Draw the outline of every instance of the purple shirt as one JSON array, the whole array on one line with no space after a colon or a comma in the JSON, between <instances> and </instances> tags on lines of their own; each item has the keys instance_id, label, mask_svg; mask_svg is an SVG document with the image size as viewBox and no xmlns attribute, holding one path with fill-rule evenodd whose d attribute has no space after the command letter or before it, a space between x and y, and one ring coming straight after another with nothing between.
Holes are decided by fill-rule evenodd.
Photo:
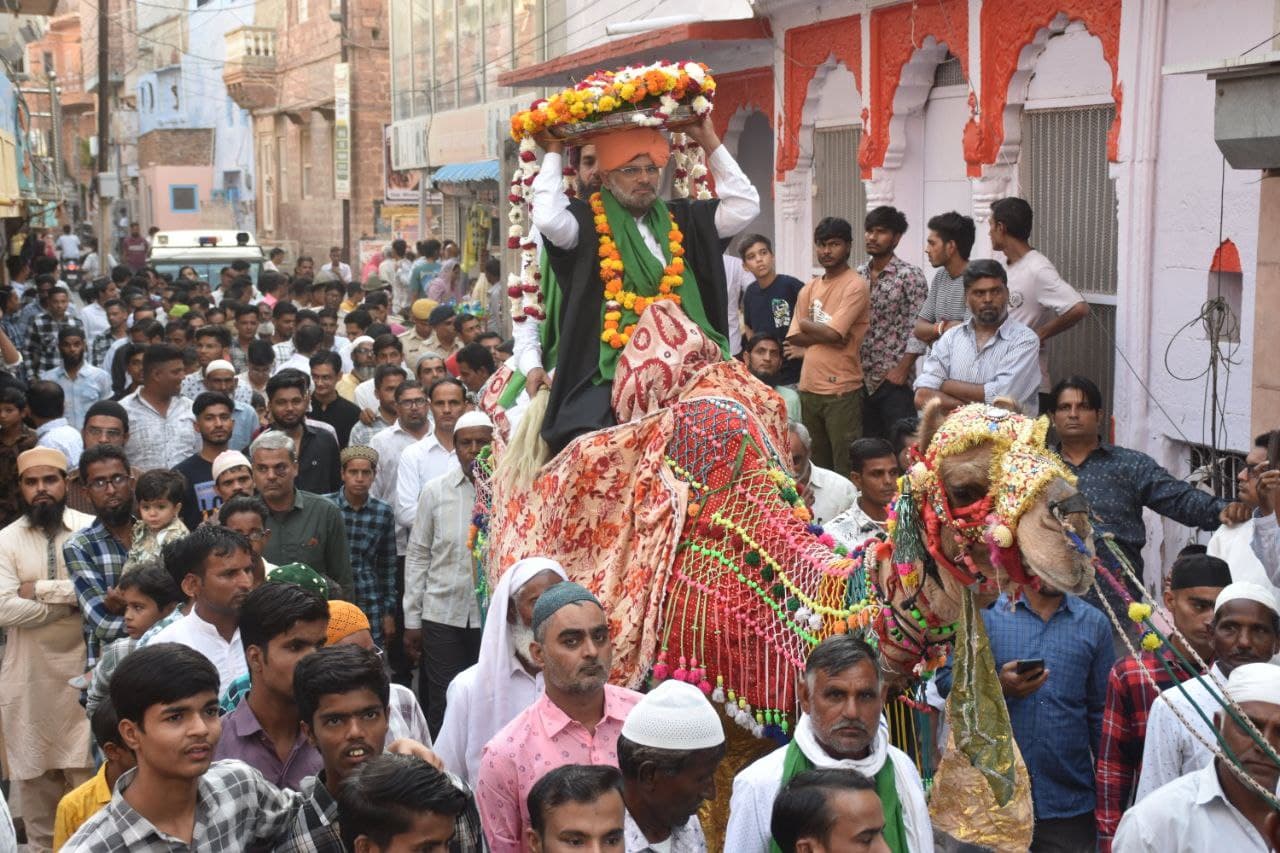
<instances>
[{"instance_id":1,"label":"purple shirt","mask_svg":"<svg viewBox=\"0 0 1280 853\"><path fill-rule=\"evenodd\" d=\"M280 788L300 790L300 783L305 777L317 774L323 769L323 760L317 749L310 746L300 729L284 763L280 761L275 747L255 716L247 699L222 719L222 734L215 750L214 760L237 759L245 762L257 770L270 782Z\"/></svg>"}]
</instances>

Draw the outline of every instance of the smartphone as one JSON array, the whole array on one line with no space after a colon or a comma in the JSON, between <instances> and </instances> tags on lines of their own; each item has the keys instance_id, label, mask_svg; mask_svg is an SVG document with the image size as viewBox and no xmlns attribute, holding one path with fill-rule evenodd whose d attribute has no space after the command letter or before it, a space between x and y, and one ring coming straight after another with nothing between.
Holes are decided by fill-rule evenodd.
<instances>
[{"instance_id":1,"label":"smartphone","mask_svg":"<svg viewBox=\"0 0 1280 853\"><path fill-rule=\"evenodd\" d=\"M1036 674L1045 669L1045 663L1043 659L1023 659L1018 661L1015 668L1015 672L1020 675Z\"/></svg>"},{"instance_id":2,"label":"smartphone","mask_svg":"<svg viewBox=\"0 0 1280 853\"><path fill-rule=\"evenodd\" d=\"M1277 468L1280 463L1280 430L1274 430L1269 434L1268 443L1268 460L1269 468L1273 470Z\"/></svg>"}]
</instances>

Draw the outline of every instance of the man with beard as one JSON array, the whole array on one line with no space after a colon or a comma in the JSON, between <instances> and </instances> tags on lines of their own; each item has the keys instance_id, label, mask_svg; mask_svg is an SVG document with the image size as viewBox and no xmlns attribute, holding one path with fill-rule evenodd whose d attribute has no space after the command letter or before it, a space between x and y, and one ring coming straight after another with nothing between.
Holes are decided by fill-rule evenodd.
<instances>
[{"instance_id":1,"label":"man with beard","mask_svg":"<svg viewBox=\"0 0 1280 853\"><path fill-rule=\"evenodd\" d=\"M948 330L934 344L915 383L915 406L922 411L931 399L940 399L945 413L972 402L993 403L997 397L1007 397L1017 402L1023 414L1034 417L1039 411L1040 368L1038 359L1040 339L1034 331L1011 317L1008 310L1009 294L1006 271L997 261L983 259L970 262L964 274L966 300L971 316L967 321Z\"/></svg>"},{"instance_id":2,"label":"man with beard","mask_svg":"<svg viewBox=\"0 0 1280 853\"><path fill-rule=\"evenodd\" d=\"M309 406L309 377L299 370L285 369L273 376L267 383L267 399L271 426L269 431L282 433L290 438L297 449L297 487L317 495L335 491L341 482L338 460L339 448L335 437L325 430L307 422L306 417Z\"/></svg>"},{"instance_id":3,"label":"man with beard","mask_svg":"<svg viewBox=\"0 0 1280 853\"><path fill-rule=\"evenodd\" d=\"M365 381L372 378L377 366L373 338L363 334L359 334L351 339L351 351L352 369L337 381L335 388L340 396L354 404L356 389Z\"/></svg>"},{"instance_id":4,"label":"man with beard","mask_svg":"<svg viewBox=\"0 0 1280 853\"><path fill-rule=\"evenodd\" d=\"M1136 798L1139 802L1161 786L1212 763L1213 753L1196 735L1214 743L1212 727L1198 716L1196 707L1212 713L1220 707L1213 693L1220 693L1235 668L1254 663L1268 663L1280 648L1280 606L1271 587L1249 582L1234 582L1223 588L1215 603L1212 630L1213 664L1203 681L1190 681L1184 685L1167 688L1153 704L1148 721ZM1194 732L1179 717L1191 722Z\"/></svg>"},{"instance_id":5,"label":"man with beard","mask_svg":"<svg viewBox=\"0 0 1280 853\"><path fill-rule=\"evenodd\" d=\"M85 453L101 444L114 444L121 448L127 445L129 432L128 414L118 402L111 400L97 402L88 410L83 428L81 431ZM88 489L81 480L77 465L68 474L68 506L83 512L92 514L96 512ZM131 466L130 473L135 480L143 473L141 469Z\"/></svg>"},{"instance_id":6,"label":"man with beard","mask_svg":"<svg viewBox=\"0 0 1280 853\"><path fill-rule=\"evenodd\" d=\"M212 466L217 457L227 450L234 427L233 415L234 405L232 399L224 394L207 391L198 395L193 402L194 427L201 439L201 449L173 468L185 478L186 484L182 502L181 517L188 530L193 530L213 515L221 501L215 490Z\"/></svg>"},{"instance_id":7,"label":"man with beard","mask_svg":"<svg viewBox=\"0 0 1280 853\"><path fill-rule=\"evenodd\" d=\"M252 587L254 562L251 544L242 534L218 525L204 525L176 542L165 554L166 567L192 603L189 612L166 627L151 639L151 644L174 642L190 647L201 653L217 668L220 679L220 691L248 670L239 630L239 611Z\"/></svg>"},{"instance_id":8,"label":"man with beard","mask_svg":"<svg viewBox=\"0 0 1280 853\"><path fill-rule=\"evenodd\" d=\"M428 482L446 472L452 463L454 446L454 426L466 409L465 388L460 381L451 376L436 381L426 391L434 429L404 451L397 468L395 500L393 506L398 524L407 530L412 528L418 509L423 488Z\"/></svg>"},{"instance_id":9,"label":"man with beard","mask_svg":"<svg viewBox=\"0 0 1280 853\"><path fill-rule=\"evenodd\" d=\"M88 409L96 402L110 399L112 392L111 376L107 371L85 362L85 332L80 328L68 325L61 328L58 333L57 343L62 365L40 375L42 379L55 382L62 387L64 394L64 415L71 426L77 430L83 429Z\"/></svg>"},{"instance_id":10,"label":"man with beard","mask_svg":"<svg viewBox=\"0 0 1280 853\"><path fill-rule=\"evenodd\" d=\"M483 746L517 715L535 702L543 690L541 668L533 663L529 647L533 640L532 617L537 600L550 586L568 579L563 569L554 559L531 557L516 562L502 576L492 593L482 635L478 662L455 677L448 687L446 712L434 748L446 766L459 773L467 784L474 785L478 778Z\"/></svg>"},{"instance_id":11,"label":"man with beard","mask_svg":"<svg viewBox=\"0 0 1280 853\"><path fill-rule=\"evenodd\" d=\"M421 657L422 669L419 689L433 736L439 731L447 704L446 691L452 679L478 659L481 628L469 537L476 496L473 467L474 459L491 443L495 426L483 412L469 412L456 421L453 437L456 460L447 471L427 483L420 496L406 551L404 608L406 653L412 662Z\"/></svg>"},{"instance_id":12,"label":"man with beard","mask_svg":"<svg viewBox=\"0 0 1280 853\"><path fill-rule=\"evenodd\" d=\"M118 445L100 444L82 454L79 466L80 480L86 487L95 515L90 524L82 525L62 548L84 618L89 667L96 664L100 649L106 644L125 636L124 618L125 600L116 588L133 541L135 518L133 514L134 481L124 452Z\"/></svg>"},{"instance_id":13,"label":"man with beard","mask_svg":"<svg viewBox=\"0 0 1280 853\"><path fill-rule=\"evenodd\" d=\"M907 755L889 744L887 730L880 725L883 703L881 668L876 651L852 634L839 634L827 638L809 654L800 688L801 715L790 744L754 762L735 776L724 848L739 853L765 853L770 849L772 808L780 790L794 777L808 770L834 768L854 770L875 781L886 821L885 839L892 853L933 853L933 836L922 784L915 765Z\"/></svg>"},{"instance_id":14,"label":"man with beard","mask_svg":"<svg viewBox=\"0 0 1280 853\"><path fill-rule=\"evenodd\" d=\"M624 783L626 849L638 853L697 853L708 849L698 814L703 803L716 798L715 774L726 753L725 735L718 711L695 685L669 678L648 692L627 716L616 748Z\"/></svg>"},{"instance_id":15,"label":"man with beard","mask_svg":"<svg viewBox=\"0 0 1280 853\"><path fill-rule=\"evenodd\" d=\"M788 420L799 423L801 416L800 400L796 391L792 388L779 384L782 380L783 350L781 342L771 334L760 333L751 337L743 351L745 362L752 375L771 388L781 396L785 404Z\"/></svg>"},{"instance_id":16,"label":"man with beard","mask_svg":"<svg viewBox=\"0 0 1280 853\"><path fill-rule=\"evenodd\" d=\"M0 669L0 694L3 698L5 746L8 772L17 800L17 815L25 820L28 842L36 850L51 849L57 803L64 794L92 777L88 722L79 704L77 692L67 681L85 673L83 626L61 547L75 530L89 524L91 517L65 507L67 460L59 451L35 447L19 455L17 464L24 515L0 531L0 628L7 629L7 640Z\"/></svg>"},{"instance_id":17,"label":"man with beard","mask_svg":"<svg viewBox=\"0 0 1280 853\"><path fill-rule=\"evenodd\" d=\"M538 599L532 611L533 641L530 646L531 661L542 668L546 692L505 726L485 745L475 791L485 831L492 853L518 853L530 823L528 795L537 779L559 766L573 764L617 765L617 741L628 713L641 700L641 693L607 683L613 650L608 621L601 603L586 589L577 583L563 582L548 588Z\"/></svg>"}]
</instances>

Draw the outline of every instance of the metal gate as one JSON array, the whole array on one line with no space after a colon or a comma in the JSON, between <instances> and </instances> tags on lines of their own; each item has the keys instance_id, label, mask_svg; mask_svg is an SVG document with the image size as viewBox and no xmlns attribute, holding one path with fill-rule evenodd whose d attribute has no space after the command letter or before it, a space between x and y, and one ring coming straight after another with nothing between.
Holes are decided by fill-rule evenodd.
<instances>
[{"instance_id":1,"label":"metal gate","mask_svg":"<svg viewBox=\"0 0 1280 853\"><path fill-rule=\"evenodd\" d=\"M813 179L814 183L813 208L813 225L828 216L846 219L854 226L854 258L861 256L861 233L866 211L865 189L861 179L857 159L861 136L861 128L853 126L820 128L814 131Z\"/></svg>"},{"instance_id":2,"label":"metal gate","mask_svg":"<svg viewBox=\"0 0 1280 853\"><path fill-rule=\"evenodd\" d=\"M1114 182L1109 175L1106 138L1116 113L1112 104L1074 108L1024 111L1022 123L1023 148L1020 164L1020 179L1023 195L1035 211L1031 243L1053 262L1065 280L1072 284L1091 305L1091 317L1051 340L1048 349L1049 377L1054 382L1073 374L1092 378L1102 391L1106 410L1114 411L1112 403L1114 390L1118 222Z\"/></svg>"}]
</instances>

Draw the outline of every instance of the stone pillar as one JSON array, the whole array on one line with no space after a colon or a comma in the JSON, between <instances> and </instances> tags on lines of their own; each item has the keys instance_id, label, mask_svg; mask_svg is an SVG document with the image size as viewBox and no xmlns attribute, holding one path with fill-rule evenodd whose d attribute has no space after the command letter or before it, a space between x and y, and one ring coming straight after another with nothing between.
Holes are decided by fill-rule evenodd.
<instances>
[{"instance_id":1,"label":"stone pillar","mask_svg":"<svg viewBox=\"0 0 1280 853\"><path fill-rule=\"evenodd\" d=\"M1280 427L1280 374L1274 366L1280 365L1280 337L1275 334L1276 320L1280 315L1280 241L1272 238L1280 233L1280 169L1263 170L1260 189L1254 319L1251 409L1251 434L1256 434Z\"/></svg>"}]
</instances>

